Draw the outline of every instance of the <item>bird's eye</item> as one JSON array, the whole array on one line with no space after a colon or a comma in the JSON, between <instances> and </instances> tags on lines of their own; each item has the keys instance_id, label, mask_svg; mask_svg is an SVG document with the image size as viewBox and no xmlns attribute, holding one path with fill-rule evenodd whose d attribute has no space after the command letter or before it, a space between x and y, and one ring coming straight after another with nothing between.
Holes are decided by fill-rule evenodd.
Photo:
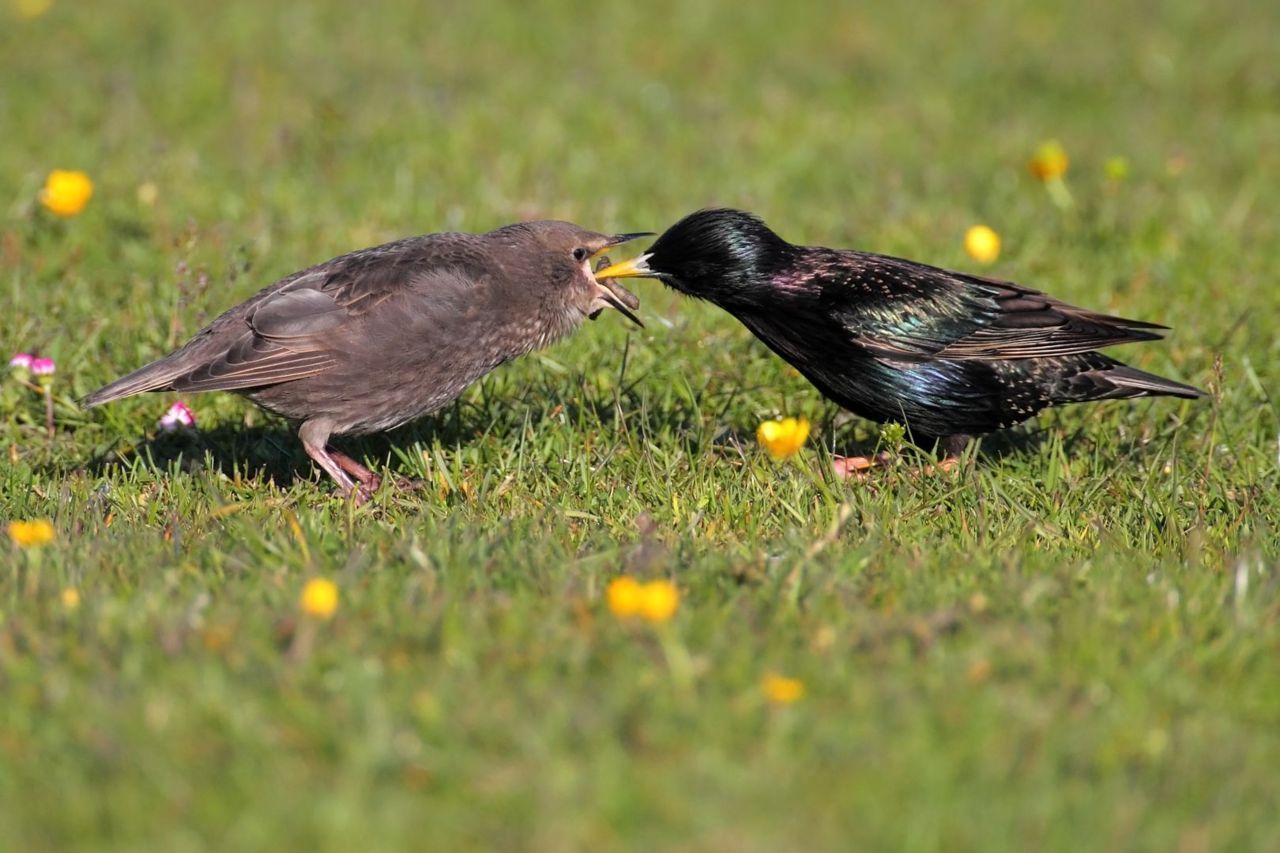
<instances>
[{"instance_id":1,"label":"bird's eye","mask_svg":"<svg viewBox=\"0 0 1280 853\"><path fill-rule=\"evenodd\" d=\"M588 256L588 250L582 247L578 247L573 250L572 254L574 259L580 262L586 260Z\"/></svg>"}]
</instances>

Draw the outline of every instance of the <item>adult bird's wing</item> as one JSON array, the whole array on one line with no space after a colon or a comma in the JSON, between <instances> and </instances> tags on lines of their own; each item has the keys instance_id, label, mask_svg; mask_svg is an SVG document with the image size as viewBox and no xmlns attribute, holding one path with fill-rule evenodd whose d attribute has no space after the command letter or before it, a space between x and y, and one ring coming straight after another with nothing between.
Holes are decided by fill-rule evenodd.
<instances>
[{"instance_id":1,"label":"adult bird's wing","mask_svg":"<svg viewBox=\"0 0 1280 853\"><path fill-rule=\"evenodd\" d=\"M222 352L194 370L174 380L173 387L178 390L244 390L317 375L333 367L341 355L342 333L375 307L398 296L449 262L448 253L433 253L430 244L418 237L403 241L346 255L301 273L254 299L243 316L245 327Z\"/></svg>"},{"instance_id":2,"label":"adult bird's wing","mask_svg":"<svg viewBox=\"0 0 1280 853\"><path fill-rule=\"evenodd\" d=\"M1011 282L958 273L887 256L842 253L842 264L823 264L821 300L858 345L880 358L897 361L1022 359L1077 354L1113 345L1161 338L1157 331L1167 327L1084 310Z\"/></svg>"}]
</instances>

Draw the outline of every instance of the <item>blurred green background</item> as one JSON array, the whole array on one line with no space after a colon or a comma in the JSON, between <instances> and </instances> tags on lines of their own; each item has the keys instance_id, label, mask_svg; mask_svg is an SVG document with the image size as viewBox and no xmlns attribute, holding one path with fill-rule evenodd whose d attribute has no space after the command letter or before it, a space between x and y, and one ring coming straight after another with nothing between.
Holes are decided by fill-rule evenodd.
<instances>
[{"instance_id":1,"label":"blurred green background","mask_svg":"<svg viewBox=\"0 0 1280 853\"><path fill-rule=\"evenodd\" d=\"M8 849L816 849L1275 849L1280 847L1280 600L1276 572L1280 237L1274 190L1280 183L1280 6L1250 0L1099 3L369 2L6 2L0 36L0 335L8 346L57 358L56 438L46 439L39 399L6 385L0 520L51 518L58 533L46 549L0 551L0 847ZM1173 325L1171 340L1120 353L1139 366L1211 389L1212 400L1108 405L1048 413L953 481L893 471L872 484L839 484L827 473L830 448L877 441L875 429L845 419L726 316L641 282L645 333L602 320L559 347L498 371L437 420L354 446L373 463L440 486L353 511L316 480L290 432L228 394L195 398L201 433L149 441L170 398L149 397L82 414L73 399L177 345L218 312L282 275L340 253L409 234L558 216L601 230L656 230L709 203L754 209L792 241L854 247L970 270L962 233L981 222L1002 234L1003 256L988 270L1082 305ZM606 582L621 573L674 578L684 594L676 620L653 628L619 624L600 600ZM757 422L780 413L814 418L812 447L788 465L772 465L750 441ZM52 168L84 169L96 189L83 214L59 221L35 201ZM1026 163L1048 138L1066 147L1073 207L1056 207ZM299 618L298 590L313 575L335 578L343 601L330 623ZM771 707L759 684L773 670L802 679L805 698Z\"/></svg>"}]
</instances>

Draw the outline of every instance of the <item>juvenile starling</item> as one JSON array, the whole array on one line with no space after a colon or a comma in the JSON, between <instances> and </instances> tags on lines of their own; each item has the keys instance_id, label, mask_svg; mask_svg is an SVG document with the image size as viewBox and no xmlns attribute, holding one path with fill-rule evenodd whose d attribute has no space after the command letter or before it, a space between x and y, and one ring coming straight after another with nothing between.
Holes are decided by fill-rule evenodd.
<instances>
[{"instance_id":1,"label":"juvenile starling","mask_svg":"<svg viewBox=\"0 0 1280 853\"><path fill-rule=\"evenodd\" d=\"M283 278L218 317L180 349L88 395L81 403L87 408L146 391L236 391L265 409L300 423L299 434L307 454L358 501L368 500L381 479L359 462L327 445L332 435L360 435L386 431L444 407L473 382L505 362L554 342L610 306L638 325L636 298L616 283L594 279L589 261L606 249L646 234L604 235L565 222L543 221L510 225L484 234L443 233L414 237L347 254Z\"/></svg>"},{"instance_id":2,"label":"juvenile starling","mask_svg":"<svg viewBox=\"0 0 1280 853\"><path fill-rule=\"evenodd\" d=\"M1131 368L1094 350L1112 345L1157 339L1166 327L1083 310L1017 284L863 252L791 245L751 213L715 208L692 213L662 234L646 253L596 272L599 278L652 277L680 292L712 302L730 313L830 399L866 419L905 424L914 442L926 447L939 443L945 457L959 455L973 436L1016 425L1049 406L1075 402L1160 395L1194 398L1204 395L1198 389Z\"/></svg>"}]
</instances>

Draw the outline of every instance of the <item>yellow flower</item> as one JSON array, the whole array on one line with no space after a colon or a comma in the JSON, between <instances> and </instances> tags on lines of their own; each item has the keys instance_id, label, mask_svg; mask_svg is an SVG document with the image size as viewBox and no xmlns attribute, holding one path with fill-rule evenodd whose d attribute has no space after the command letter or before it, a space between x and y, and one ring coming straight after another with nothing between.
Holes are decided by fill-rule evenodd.
<instances>
[{"instance_id":1,"label":"yellow flower","mask_svg":"<svg viewBox=\"0 0 1280 853\"><path fill-rule=\"evenodd\" d=\"M801 680L772 673L767 673L761 681L761 688L767 700L775 704L789 704L797 701L805 696L805 685Z\"/></svg>"},{"instance_id":2,"label":"yellow flower","mask_svg":"<svg viewBox=\"0 0 1280 853\"><path fill-rule=\"evenodd\" d=\"M784 459L794 455L804 444L810 432L810 422L805 418L788 417L780 420L771 420L762 422L757 429L757 439L774 459Z\"/></svg>"},{"instance_id":3,"label":"yellow flower","mask_svg":"<svg viewBox=\"0 0 1280 853\"><path fill-rule=\"evenodd\" d=\"M994 262L1000 256L1001 242L998 232L985 225L974 225L967 230L964 237L964 247L969 256L980 263L989 264Z\"/></svg>"},{"instance_id":4,"label":"yellow flower","mask_svg":"<svg viewBox=\"0 0 1280 853\"><path fill-rule=\"evenodd\" d=\"M617 617L624 618L638 615L641 608L641 600L643 596L643 589L641 584L631 577L621 576L612 580L607 588L606 595L609 608Z\"/></svg>"},{"instance_id":5,"label":"yellow flower","mask_svg":"<svg viewBox=\"0 0 1280 853\"><path fill-rule=\"evenodd\" d=\"M43 546L53 541L54 535L54 529L50 521L46 519L37 519L29 521L11 521L8 526L8 532L11 540L20 548L31 548Z\"/></svg>"},{"instance_id":6,"label":"yellow flower","mask_svg":"<svg viewBox=\"0 0 1280 853\"><path fill-rule=\"evenodd\" d=\"M77 215L83 210L93 193L93 182L84 172L55 169L48 176L44 187L39 194L39 200L52 213L65 218Z\"/></svg>"},{"instance_id":7,"label":"yellow flower","mask_svg":"<svg viewBox=\"0 0 1280 853\"><path fill-rule=\"evenodd\" d=\"M315 578L308 581L304 587L301 598L301 607L306 614L321 619L329 619L337 609L339 599L338 587L330 580L322 578Z\"/></svg>"},{"instance_id":8,"label":"yellow flower","mask_svg":"<svg viewBox=\"0 0 1280 853\"><path fill-rule=\"evenodd\" d=\"M26 19L33 19L42 15L50 9L54 0L12 0L12 6L15 13L18 17Z\"/></svg>"},{"instance_id":9,"label":"yellow flower","mask_svg":"<svg viewBox=\"0 0 1280 853\"><path fill-rule=\"evenodd\" d=\"M1127 178L1129 171L1129 164L1126 158L1119 156L1108 158L1104 165L1104 171L1107 178L1112 181L1119 182Z\"/></svg>"},{"instance_id":10,"label":"yellow flower","mask_svg":"<svg viewBox=\"0 0 1280 853\"><path fill-rule=\"evenodd\" d=\"M1056 140L1051 140L1043 143L1037 148L1034 155L1029 164L1029 169L1034 176L1045 182L1060 179L1067 171L1069 164L1069 159L1062 145Z\"/></svg>"},{"instance_id":11,"label":"yellow flower","mask_svg":"<svg viewBox=\"0 0 1280 853\"><path fill-rule=\"evenodd\" d=\"M645 584L642 588L640 615L649 622L656 623L666 622L673 617L679 606L679 591L675 584L667 580L655 580Z\"/></svg>"},{"instance_id":12,"label":"yellow flower","mask_svg":"<svg viewBox=\"0 0 1280 853\"><path fill-rule=\"evenodd\" d=\"M666 622L673 617L679 606L679 591L675 584L667 580L655 580L642 584L629 576L621 576L611 581L606 591L606 596L609 608L619 618L640 617L652 623Z\"/></svg>"},{"instance_id":13,"label":"yellow flower","mask_svg":"<svg viewBox=\"0 0 1280 853\"><path fill-rule=\"evenodd\" d=\"M60 597L61 602L64 608L68 610L74 610L78 608L80 604L81 598L78 590L73 587L69 587L62 590Z\"/></svg>"}]
</instances>

